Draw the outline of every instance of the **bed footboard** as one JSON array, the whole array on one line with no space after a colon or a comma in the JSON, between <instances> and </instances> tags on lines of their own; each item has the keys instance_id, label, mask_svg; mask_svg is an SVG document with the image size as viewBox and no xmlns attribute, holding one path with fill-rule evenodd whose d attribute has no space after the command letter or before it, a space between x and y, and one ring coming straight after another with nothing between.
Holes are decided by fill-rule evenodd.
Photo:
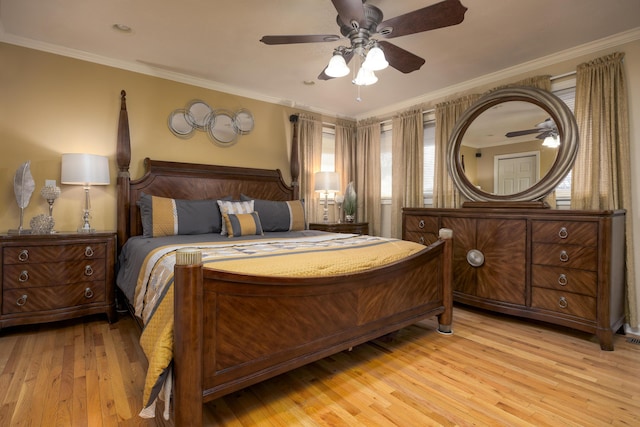
<instances>
[{"instance_id":1,"label":"bed footboard","mask_svg":"<svg viewBox=\"0 0 640 427\"><path fill-rule=\"evenodd\" d=\"M203 403L397 330L426 318L438 316L439 332L450 333L452 321L452 237L449 231L441 234L441 239L408 259L371 271L349 275L302 279L291 279L240 275L203 268L201 263L192 260L175 266L174 408L176 426L201 425Z\"/></svg>"}]
</instances>

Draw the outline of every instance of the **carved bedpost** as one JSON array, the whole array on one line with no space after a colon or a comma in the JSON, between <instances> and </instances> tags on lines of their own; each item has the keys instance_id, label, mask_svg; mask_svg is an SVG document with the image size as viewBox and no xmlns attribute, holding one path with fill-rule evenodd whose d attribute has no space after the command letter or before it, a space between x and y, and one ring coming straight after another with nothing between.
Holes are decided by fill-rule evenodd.
<instances>
[{"instance_id":1,"label":"carved bedpost","mask_svg":"<svg viewBox=\"0 0 640 427\"><path fill-rule=\"evenodd\" d=\"M173 391L175 418L175 426L202 426L203 397L202 393L203 363L203 269L201 259L203 254L198 250L185 248L176 252L176 264L174 268L174 358L173 365L175 382Z\"/></svg>"},{"instance_id":2,"label":"carved bedpost","mask_svg":"<svg viewBox=\"0 0 640 427\"><path fill-rule=\"evenodd\" d=\"M129 169L131 158L130 136L128 116L126 105L126 93L123 89L121 92L121 105L118 124L117 139L116 160L118 169L117 182L117 238L118 254L128 238L130 233L129 225L129 203L130 195L129 191L130 176Z\"/></svg>"},{"instance_id":3,"label":"carved bedpost","mask_svg":"<svg viewBox=\"0 0 640 427\"><path fill-rule=\"evenodd\" d=\"M445 242L443 264L443 298L444 312L438 316L438 320L439 324L438 331L444 334L452 334L453 308L453 230L444 228L439 230L439 238Z\"/></svg>"},{"instance_id":4,"label":"carved bedpost","mask_svg":"<svg viewBox=\"0 0 640 427\"><path fill-rule=\"evenodd\" d=\"M298 115L291 115L289 119L292 124L292 141L291 150L290 167L291 177L292 181L291 184L294 190L294 199L296 200L300 198L300 192L299 179L300 171L299 156L298 125Z\"/></svg>"}]
</instances>

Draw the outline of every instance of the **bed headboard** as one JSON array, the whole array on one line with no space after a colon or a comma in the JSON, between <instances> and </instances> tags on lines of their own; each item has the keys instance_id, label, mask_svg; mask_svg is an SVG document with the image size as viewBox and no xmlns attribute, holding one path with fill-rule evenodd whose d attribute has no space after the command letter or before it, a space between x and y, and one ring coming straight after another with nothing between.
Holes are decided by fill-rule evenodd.
<instances>
[{"instance_id":1,"label":"bed headboard","mask_svg":"<svg viewBox=\"0 0 640 427\"><path fill-rule=\"evenodd\" d=\"M215 199L231 196L235 199L239 199L241 193L254 198L273 200L295 200L299 198L298 183L299 166L298 165L297 116L290 117L293 127L293 137L291 155L291 167L292 185L286 184L279 169L275 170L213 165L195 164L153 160L148 158L144 160L145 173L140 179L130 180L129 168L131 157L128 116L126 108L126 94L124 89L121 93L121 105L118 129L117 151L116 158L118 167L117 188L117 222L118 248L119 250L129 237L143 234L137 202L143 192L151 195L181 199Z\"/></svg>"}]
</instances>

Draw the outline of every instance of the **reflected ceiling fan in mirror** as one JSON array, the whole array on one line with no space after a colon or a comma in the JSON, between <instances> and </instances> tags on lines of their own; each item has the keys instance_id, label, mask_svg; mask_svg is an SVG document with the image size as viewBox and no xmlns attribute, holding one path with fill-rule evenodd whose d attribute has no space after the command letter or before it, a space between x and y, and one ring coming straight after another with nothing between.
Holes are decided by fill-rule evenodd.
<instances>
[{"instance_id":1,"label":"reflected ceiling fan in mirror","mask_svg":"<svg viewBox=\"0 0 640 427\"><path fill-rule=\"evenodd\" d=\"M543 145L549 147L554 148L559 146L559 136L557 126L552 118L547 118L546 120L534 126L536 128L509 132L504 135L509 138L522 136L536 134L535 138L537 139L544 140Z\"/></svg>"},{"instance_id":2,"label":"reflected ceiling fan in mirror","mask_svg":"<svg viewBox=\"0 0 640 427\"><path fill-rule=\"evenodd\" d=\"M337 20L341 35L350 40L349 46L340 46L335 49L329 64L318 77L321 81L348 75L350 71L348 64L354 56L360 60L356 67L358 71L353 83L359 86L373 84L378 80L373 71L384 69L389 65L405 74L418 70L425 63L424 59L387 41L374 39L374 34L387 39L423 32L459 24L463 21L467 8L462 5L459 0L447 0L383 21L383 12L375 6L366 3L366 0L331 0L338 13ZM332 34L318 34L314 35L266 35L260 41L268 45L327 42L335 42L343 38Z\"/></svg>"}]
</instances>

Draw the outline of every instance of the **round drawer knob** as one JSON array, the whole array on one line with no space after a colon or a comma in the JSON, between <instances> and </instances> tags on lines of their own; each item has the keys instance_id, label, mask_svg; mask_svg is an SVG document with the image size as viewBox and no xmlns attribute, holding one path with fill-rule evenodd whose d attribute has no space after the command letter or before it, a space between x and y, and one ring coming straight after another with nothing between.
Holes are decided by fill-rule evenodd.
<instances>
[{"instance_id":1,"label":"round drawer knob","mask_svg":"<svg viewBox=\"0 0 640 427\"><path fill-rule=\"evenodd\" d=\"M565 297L560 297L558 302L559 306L559 307L564 309L568 307L568 302Z\"/></svg>"},{"instance_id":2,"label":"round drawer knob","mask_svg":"<svg viewBox=\"0 0 640 427\"><path fill-rule=\"evenodd\" d=\"M26 303L27 299L27 295L25 294L23 295L17 299L16 304L19 306L24 306Z\"/></svg>"},{"instance_id":3,"label":"round drawer knob","mask_svg":"<svg viewBox=\"0 0 640 427\"><path fill-rule=\"evenodd\" d=\"M85 256L88 257L92 257L94 255L94 251L91 246L87 246L85 249Z\"/></svg>"},{"instance_id":4,"label":"round drawer knob","mask_svg":"<svg viewBox=\"0 0 640 427\"><path fill-rule=\"evenodd\" d=\"M479 267L483 265L484 263L484 255L481 251L476 249L471 249L473 250L469 250L466 257L469 264L474 267Z\"/></svg>"},{"instance_id":5,"label":"round drawer knob","mask_svg":"<svg viewBox=\"0 0 640 427\"><path fill-rule=\"evenodd\" d=\"M23 249L18 255L18 260L22 262L24 262L28 261L29 257L29 253L27 249Z\"/></svg>"},{"instance_id":6,"label":"round drawer knob","mask_svg":"<svg viewBox=\"0 0 640 427\"><path fill-rule=\"evenodd\" d=\"M561 262L565 262L569 261L569 256L567 252L563 250L562 250L560 254L559 258Z\"/></svg>"},{"instance_id":7,"label":"round drawer knob","mask_svg":"<svg viewBox=\"0 0 640 427\"><path fill-rule=\"evenodd\" d=\"M423 236L420 236L419 241L419 243L424 245L425 244L425 240Z\"/></svg>"},{"instance_id":8,"label":"round drawer knob","mask_svg":"<svg viewBox=\"0 0 640 427\"><path fill-rule=\"evenodd\" d=\"M28 271L24 270L20 273L20 274L18 278L19 282L26 282L29 280L29 276Z\"/></svg>"},{"instance_id":9,"label":"round drawer knob","mask_svg":"<svg viewBox=\"0 0 640 427\"><path fill-rule=\"evenodd\" d=\"M84 294L85 298L89 299L93 298L94 294L94 293L91 289L87 287L84 292Z\"/></svg>"},{"instance_id":10,"label":"round drawer knob","mask_svg":"<svg viewBox=\"0 0 640 427\"><path fill-rule=\"evenodd\" d=\"M568 232L566 228L565 227L561 227L558 233L558 236L562 239L566 239L568 236Z\"/></svg>"},{"instance_id":11,"label":"round drawer knob","mask_svg":"<svg viewBox=\"0 0 640 427\"><path fill-rule=\"evenodd\" d=\"M558 278L558 284L561 286L566 286L568 282L568 280L565 274L560 274Z\"/></svg>"},{"instance_id":12,"label":"round drawer knob","mask_svg":"<svg viewBox=\"0 0 640 427\"><path fill-rule=\"evenodd\" d=\"M420 220L418 224L418 226L421 230L422 229L425 227L425 223L424 220Z\"/></svg>"},{"instance_id":13,"label":"round drawer knob","mask_svg":"<svg viewBox=\"0 0 640 427\"><path fill-rule=\"evenodd\" d=\"M94 272L91 266L90 265L86 265L84 271L85 276L91 276L93 273Z\"/></svg>"}]
</instances>

